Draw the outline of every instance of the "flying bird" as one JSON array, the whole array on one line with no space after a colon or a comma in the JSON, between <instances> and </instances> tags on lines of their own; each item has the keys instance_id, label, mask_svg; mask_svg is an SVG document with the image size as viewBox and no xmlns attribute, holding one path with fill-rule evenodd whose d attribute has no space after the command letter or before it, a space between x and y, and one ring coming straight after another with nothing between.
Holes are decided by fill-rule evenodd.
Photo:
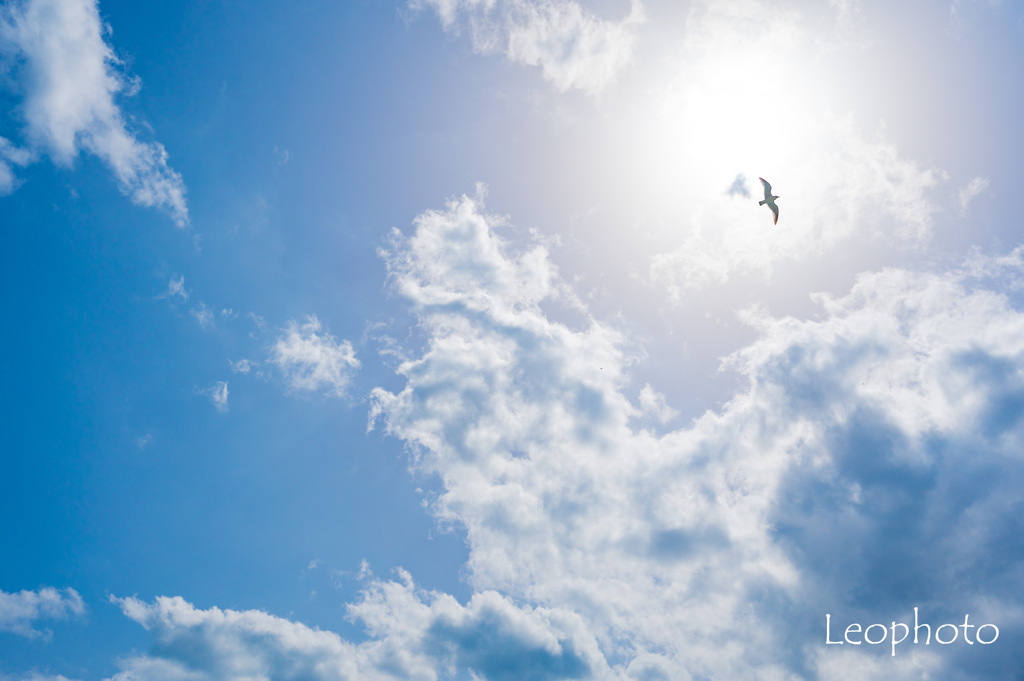
<instances>
[{"instance_id":1,"label":"flying bird","mask_svg":"<svg viewBox=\"0 0 1024 681\"><path fill-rule=\"evenodd\" d=\"M773 213L774 219L773 224L777 224L779 215L779 210L774 200L780 197L771 194L771 186L767 181L762 178L759 178L764 188L764 200L760 201L758 205L763 205L767 204Z\"/></svg>"}]
</instances>

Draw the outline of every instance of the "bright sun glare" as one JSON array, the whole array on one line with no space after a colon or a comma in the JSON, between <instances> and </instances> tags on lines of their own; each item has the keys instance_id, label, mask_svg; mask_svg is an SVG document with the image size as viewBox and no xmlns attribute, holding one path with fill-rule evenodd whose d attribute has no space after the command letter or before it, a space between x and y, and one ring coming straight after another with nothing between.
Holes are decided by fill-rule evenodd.
<instances>
[{"instance_id":1,"label":"bright sun glare","mask_svg":"<svg viewBox=\"0 0 1024 681\"><path fill-rule=\"evenodd\" d=\"M629 146L636 155L630 164L639 170L634 177L638 190L647 193L656 201L677 202L683 197L724 195L739 174L745 178L751 197L762 193L758 175L774 183L783 179L807 152L818 132L810 122L816 118L812 79L802 65L794 36L786 32L761 31L751 40L740 34L709 36L698 47L685 51L669 68L675 72L663 74L670 87L650 93L648 105L636 107L631 128L636 136Z\"/></svg>"}]
</instances>

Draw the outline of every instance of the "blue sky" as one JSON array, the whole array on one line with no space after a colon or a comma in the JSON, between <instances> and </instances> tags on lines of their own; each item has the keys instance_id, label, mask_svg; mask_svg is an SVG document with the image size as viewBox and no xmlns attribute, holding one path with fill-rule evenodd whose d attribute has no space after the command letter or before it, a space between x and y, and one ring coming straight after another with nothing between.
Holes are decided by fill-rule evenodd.
<instances>
[{"instance_id":1,"label":"blue sky","mask_svg":"<svg viewBox=\"0 0 1024 681\"><path fill-rule=\"evenodd\" d=\"M1024 505L1024 265L1016 182L1024 170L1024 6L1011 0L768 2L757 0L430 0L318 3L19 0L0 3L0 294L4 314L0 470L0 678L4 681L671 679L1019 679L1024 644L1022 509ZM826 612L840 641L848 624L913 622L915 606L924 622L998 626L994 643L901 642L826 644ZM762 176L779 196L779 223L760 205Z\"/></svg>"}]
</instances>

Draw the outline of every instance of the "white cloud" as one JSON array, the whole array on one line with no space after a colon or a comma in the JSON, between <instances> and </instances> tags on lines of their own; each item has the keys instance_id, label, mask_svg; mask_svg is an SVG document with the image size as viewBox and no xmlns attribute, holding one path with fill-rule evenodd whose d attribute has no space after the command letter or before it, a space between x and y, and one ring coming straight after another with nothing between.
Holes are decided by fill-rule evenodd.
<instances>
[{"instance_id":1,"label":"white cloud","mask_svg":"<svg viewBox=\"0 0 1024 681\"><path fill-rule=\"evenodd\" d=\"M699 0L687 4L686 22L673 30L673 48L639 70L646 87L634 86L632 101L613 111L606 136L615 164L631 170L619 174L614 193L633 198L622 209L641 239L649 235L654 250L630 254L647 261L650 280L676 301L695 291L746 277L767 280L781 267L820 259L866 243L884 243L887 249L911 251L929 242L937 211L933 193L947 177L943 171L908 156L886 132L884 122L864 124L862 114L836 95L835 73L812 66L820 61L853 64L866 48L849 44L832 10L814 11L749 0ZM768 180L779 198L780 219L774 226L769 208L758 205L762 190L758 177ZM851 3L838 3L837 10L852 9Z\"/></svg>"},{"instance_id":2,"label":"white cloud","mask_svg":"<svg viewBox=\"0 0 1024 681\"><path fill-rule=\"evenodd\" d=\"M854 239L879 236L878 226L892 220L896 227L895 246L912 246L925 243L930 237L935 208L926 193L942 178L942 172L923 168L901 157L894 146L885 142L865 142L847 125L834 122L823 128L808 120L808 130L839 145L834 154L816 157L808 156L786 177L773 180L773 191L781 194L779 225L773 227L770 213L765 207L753 214L753 200L741 204L723 196L710 197L718 206L706 201L683 243L672 251L651 257L651 281L664 285L671 298L678 301L686 292L724 283L738 273L769 277L781 263L829 254Z\"/></svg>"},{"instance_id":3,"label":"white cloud","mask_svg":"<svg viewBox=\"0 0 1024 681\"><path fill-rule=\"evenodd\" d=\"M252 323L255 327L255 331L250 332L250 337L255 338L258 334L263 332L266 327L266 321L263 317L253 312L249 312L246 316Z\"/></svg>"},{"instance_id":4,"label":"white cloud","mask_svg":"<svg viewBox=\"0 0 1024 681\"><path fill-rule=\"evenodd\" d=\"M660 422L665 423L669 421L677 415L678 411L668 405L664 395L658 392L648 383L641 390L639 396L639 401L641 409L646 413L654 417Z\"/></svg>"},{"instance_id":5,"label":"white cloud","mask_svg":"<svg viewBox=\"0 0 1024 681\"><path fill-rule=\"evenodd\" d=\"M812 322L747 313L763 337L728 360L751 384L721 409L662 437L628 427L637 410L624 396L628 357L618 335L594 320L578 331L549 320L538 303L557 294L557 275L541 250L512 255L476 202L465 197L417 219L413 236L395 239L387 258L395 287L413 302L429 338L420 355L398 367L407 384L400 392L374 391L375 410L388 432L408 442L416 468L439 476L444 488L431 508L440 520L465 527L470 553L466 576L477 592L496 590L527 603L573 613L618 674L649 672L653 678L826 678L837 663L817 647L827 610L861 622L906 618L914 605L926 604L932 620L1005 618L1002 636L1019 640L1023 600L1016 589L1024 550L1006 540L1018 532L1024 470L1018 451L1024 434L1024 314L972 274L975 265L949 274L889 270L863 275L846 297L819 297L826 318ZM970 661L919 654L893 671L901 678L920 678L928 668L947 678L969 673ZM989 663L1012 672L1011 653L988 657ZM513 286L516 280L535 282L531 289ZM652 389L643 403L658 405ZM868 653L845 651L855 661Z\"/></svg>"},{"instance_id":6,"label":"white cloud","mask_svg":"<svg viewBox=\"0 0 1024 681\"><path fill-rule=\"evenodd\" d=\"M278 367L293 390L317 391L322 389L337 396L343 395L350 379L352 372L360 366L352 346L348 340L336 341L332 335L323 331L317 316L309 316L303 324L292 321L288 323L284 335L278 338L270 353L268 361Z\"/></svg>"},{"instance_id":7,"label":"white cloud","mask_svg":"<svg viewBox=\"0 0 1024 681\"><path fill-rule=\"evenodd\" d=\"M203 389L197 390L198 393L207 396L218 412L227 412L229 408L228 401L229 396L228 383L224 381L217 381L209 387Z\"/></svg>"},{"instance_id":8,"label":"white cloud","mask_svg":"<svg viewBox=\"0 0 1024 681\"><path fill-rule=\"evenodd\" d=\"M393 580L375 579L364 562L358 575L365 585L348 613L368 634L360 644L263 612L196 608L181 598L119 599L123 612L149 630L155 642L150 653L124 658L114 681L286 679L682 679L856 679L881 674L899 680L979 678L976 657L909 647L888 665L868 649L825 649L824 613L842 622L907 621L917 605L929 622L995 622L1005 645L985 650L986 678L1014 678L1024 630L1020 507L1024 506L1024 314L999 284L1020 281L1024 266L1020 252L990 259L975 253L962 269L946 272L877 271L863 274L846 296L818 296L823 313L817 319L771 318L753 308L744 314L761 337L726 360L749 384L721 408L661 437L630 424L642 411L630 403L629 356L621 335L589 317L576 329L552 320L544 310L559 302L578 308L541 245L517 253L493 231L497 221L474 199L463 197L418 218L411 236L395 235L386 256L392 283L413 305L428 340L397 368L407 384L396 392L374 390L375 414L389 433L407 442L416 469L439 476L442 490L429 507L439 520L464 527L470 553L465 575L474 593L464 605L447 594L419 589L402 569ZM284 346L337 346L313 320L293 326ZM639 400L648 413L665 411L665 401L647 384Z\"/></svg>"},{"instance_id":9,"label":"white cloud","mask_svg":"<svg viewBox=\"0 0 1024 681\"><path fill-rule=\"evenodd\" d=\"M169 281L167 291L160 296L170 299L179 298L183 301L188 301L190 293L185 288L183 274L176 279L172 277Z\"/></svg>"},{"instance_id":10,"label":"white cloud","mask_svg":"<svg viewBox=\"0 0 1024 681\"><path fill-rule=\"evenodd\" d=\"M18 181L14 173L12 165L23 166L34 160L34 155L30 150L18 148L6 138L0 136L0 195L10 194L17 187Z\"/></svg>"},{"instance_id":11,"label":"white cloud","mask_svg":"<svg viewBox=\"0 0 1024 681\"><path fill-rule=\"evenodd\" d=\"M37 620L48 619L64 619L71 615L82 615L85 611L85 606L80 596L74 589L68 588L61 590L50 587L46 587L36 591L23 590L15 593L0 592L0 632L5 631L29 638L41 637L49 637L49 631L35 629L34 625Z\"/></svg>"},{"instance_id":12,"label":"white cloud","mask_svg":"<svg viewBox=\"0 0 1024 681\"><path fill-rule=\"evenodd\" d=\"M634 29L645 18L640 0L632 0L629 15L620 21L612 21L590 14L577 0L410 0L412 8L432 7L438 14L446 30L458 31L464 25L469 28L475 51L485 54L503 52L511 61L532 66L540 66L544 78L563 91L574 88L595 94L607 87L631 60L635 40Z\"/></svg>"},{"instance_id":13,"label":"white cloud","mask_svg":"<svg viewBox=\"0 0 1024 681\"><path fill-rule=\"evenodd\" d=\"M689 292L724 283L736 275L753 275L767 279L781 263L805 260L833 252L857 239L884 238L897 247L916 247L929 241L936 209L928 194L944 177L943 171L923 167L901 156L896 146L884 139L868 141L849 119L830 118L815 110L794 110L790 124L800 129L798 138L788 140L800 154L780 154L781 177L767 176L779 198L780 217L778 225L773 225L769 210L757 205L762 186L757 182L757 195L747 201L734 195L710 191L704 196L695 198L695 208L681 244L674 250L652 256L650 268L651 281L663 286L674 301ZM891 224L891 234L882 229ZM759 133L756 127L745 134Z\"/></svg>"},{"instance_id":14,"label":"white cloud","mask_svg":"<svg viewBox=\"0 0 1024 681\"><path fill-rule=\"evenodd\" d=\"M180 598L159 598L151 605L133 598L118 601L126 615L141 624L152 633L158 645L156 653L122 660L123 671L113 677L113 681L152 681L175 678L200 680L215 679L224 681L259 678L292 679L360 679L355 646L341 640L336 634L317 630L258 611L240 612L215 608L200 611Z\"/></svg>"},{"instance_id":15,"label":"white cloud","mask_svg":"<svg viewBox=\"0 0 1024 681\"><path fill-rule=\"evenodd\" d=\"M966 214L968 207L973 200L988 189L989 185L989 181L985 177L977 176L970 181L967 185L960 190L958 197L961 215Z\"/></svg>"},{"instance_id":16,"label":"white cloud","mask_svg":"<svg viewBox=\"0 0 1024 681\"><path fill-rule=\"evenodd\" d=\"M708 642L732 635L733 610L743 606L736 586L752 581L767 584L793 584L793 568L761 535L779 454L765 456L755 474L732 470L736 454L720 456L721 443L702 443L710 433L675 433L662 440L627 427L638 410L622 395L626 362L619 333L593 320L577 332L545 318L538 303L557 294L554 271L540 246L516 258L490 230L487 217L473 200L464 197L443 211L421 215L411 238L397 241L387 259L397 288L416 304L430 339L421 357L399 367L408 384L398 393L376 390L373 397L389 432L410 443L419 469L440 475L445 488L432 509L440 518L466 527L470 551L468 578L477 590L495 589L546 607L563 608L578 613L606 655L618 658L678 648L689 639L695 646L665 662L675 678L685 678L691 664L694 673L734 673L743 668L739 653L733 662ZM740 423L728 429L731 436L755 438L751 425ZM736 485L749 489L750 499L735 494ZM530 289L511 285L517 280L534 282ZM711 565L718 566L712 575L701 576Z\"/></svg>"},{"instance_id":17,"label":"white cloud","mask_svg":"<svg viewBox=\"0 0 1024 681\"><path fill-rule=\"evenodd\" d=\"M204 303L200 302L198 305L190 310L190 314L195 318L200 327L205 329L213 326L214 322L214 312Z\"/></svg>"},{"instance_id":18,"label":"white cloud","mask_svg":"<svg viewBox=\"0 0 1024 681\"><path fill-rule=\"evenodd\" d=\"M162 144L141 142L127 128L123 114L115 101L118 92L130 93L135 86L118 73L119 60L104 39L104 30L95 0L28 0L11 3L0 9L0 51L18 63L19 84L25 98L21 109L25 120L27 138L33 149L45 150L58 164L69 166L82 148L106 162L117 179L120 189L139 205L159 207L167 211L180 227L188 223L185 186L179 174L167 165L167 155Z\"/></svg>"},{"instance_id":19,"label":"white cloud","mask_svg":"<svg viewBox=\"0 0 1024 681\"><path fill-rule=\"evenodd\" d=\"M165 299L172 301L188 302L191 297L191 292L185 288L184 275L173 277L168 281L167 290L156 297L158 299ZM189 313L196 321L201 328L206 329L214 327L216 318L215 311L202 301L197 301L195 305L189 309ZM230 317L228 310L222 310L221 316Z\"/></svg>"},{"instance_id":20,"label":"white cloud","mask_svg":"<svg viewBox=\"0 0 1024 681\"><path fill-rule=\"evenodd\" d=\"M158 598L151 604L132 598L116 599L127 616L143 625L156 638L155 652L124 659L121 672L110 681L161 681L165 679L240 681L254 678L319 681L406 679L432 681L454 669L470 669L482 679L518 679L609 678L594 641L587 638L574 615L540 608L521 608L493 591L475 595L465 607L448 595L418 590L406 573L400 571L398 581L370 581L359 602L350 606L350 616L363 622L372 638L361 644L348 643L332 632L318 630L259 611L200 610L180 598Z\"/></svg>"},{"instance_id":21,"label":"white cloud","mask_svg":"<svg viewBox=\"0 0 1024 681\"><path fill-rule=\"evenodd\" d=\"M248 374L254 366L258 366L258 364L248 359L243 359L236 362L228 360L232 373Z\"/></svg>"}]
</instances>

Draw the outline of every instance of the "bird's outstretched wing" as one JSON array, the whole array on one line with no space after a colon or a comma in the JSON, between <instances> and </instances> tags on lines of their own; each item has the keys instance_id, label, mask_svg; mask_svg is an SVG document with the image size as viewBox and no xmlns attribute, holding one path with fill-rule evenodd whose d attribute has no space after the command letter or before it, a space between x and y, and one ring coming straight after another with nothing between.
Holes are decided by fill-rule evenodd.
<instances>
[{"instance_id":1,"label":"bird's outstretched wing","mask_svg":"<svg viewBox=\"0 0 1024 681\"><path fill-rule=\"evenodd\" d=\"M768 204L773 214L774 219L772 223L777 225L779 215L779 207L774 203L776 202L772 201Z\"/></svg>"},{"instance_id":2,"label":"bird's outstretched wing","mask_svg":"<svg viewBox=\"0 0 1024 681\"><path fill-rule=\"evenodd\" d=\"M764 179L759 177L759 179L762 184L764 188L765 194L765 199L768 199L771 195L771 185Z\"/></svg>"}]
</instances>

